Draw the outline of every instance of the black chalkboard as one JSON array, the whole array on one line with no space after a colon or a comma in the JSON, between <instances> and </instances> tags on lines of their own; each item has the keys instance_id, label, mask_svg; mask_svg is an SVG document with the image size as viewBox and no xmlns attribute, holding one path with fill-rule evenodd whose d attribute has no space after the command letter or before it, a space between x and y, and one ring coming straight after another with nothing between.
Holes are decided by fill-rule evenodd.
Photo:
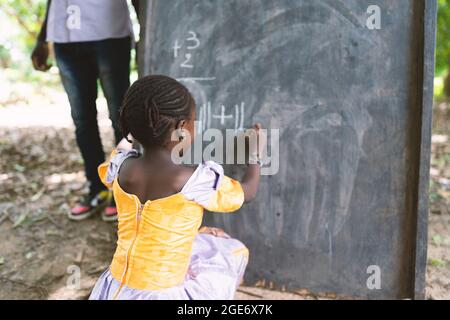
<instances>
[{"instance_id":1,"label":"black chalkboard","mask_svg":"<svg viewBox=\"0 0 450 320\"><path fill-rule=\"evenodd\" d=\"M167 74L185 83L197 100L200 128L242 129L259 120L268 128L280 129L278 174L263 177L257 200L233 215L207 214L206 223L221 226L248 246L251 254L246 280L250 285L258 282L291 289L307 288L311 290L374 298L423 297L426 250L426 190L430 133L435 15L435 1L325 0L230 0L224 1L188 0L143 1L144 9L139 67L141 74ZM381 29L371 28L367 23L374 5L380 9ZM381 277L381 289L367 287L367 280L378 266ZM239 174L240 168L227 168L229 175Z\"/></svg>"}]
</instances>

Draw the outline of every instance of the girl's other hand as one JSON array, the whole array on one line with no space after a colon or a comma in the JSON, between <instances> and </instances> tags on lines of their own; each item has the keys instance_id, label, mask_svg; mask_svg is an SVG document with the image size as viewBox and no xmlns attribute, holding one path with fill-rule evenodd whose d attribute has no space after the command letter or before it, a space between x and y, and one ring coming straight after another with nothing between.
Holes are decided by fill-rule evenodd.
<instances>
[{"instance_id":1,"label":"girl's other hand","mask_svg":"<svg viewBox=\"0 0 450 320\"><path fill-rule=\"evenodd\" d=\"M226 238L230 238L229 237L223 230L219 228L209 227L203 226L205 227L203 227L199 229L199 233L208 234L212 235L216 237Z\"/></svg>"}]
</instances>

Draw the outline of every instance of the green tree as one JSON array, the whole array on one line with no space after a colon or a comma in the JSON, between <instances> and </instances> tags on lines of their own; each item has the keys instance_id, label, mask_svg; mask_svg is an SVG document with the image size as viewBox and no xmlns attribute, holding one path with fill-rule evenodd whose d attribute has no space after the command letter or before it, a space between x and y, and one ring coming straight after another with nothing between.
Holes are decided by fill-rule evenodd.
<instances>
[{"instance_id":1,"label":"green tree","mask_svg":"<svg viewBox=\"0 0 450 320\"><path fill-rule=\"evenodd\" d=\"M19 31L16 37L13 38L5 36L0 39L0 65L4 67L9 67L11 59L9 49L11 46L20 50L20 51L30 53L35 43L37 35L39 32L44 19L47 0L2 0L0 3L0 10L3 14L2 17L7 17L7 22L3 22L3 32Z\"/></svg>"},{"instance_id":2,"label":"green tree","mask_svg":"<svg viewBox=\"0 0 450 320\"><path fill-rule=\"evenodd\" d=\"M447 97L450 97L450 72L448 72L450 63L450 0L438 0L438 10L437 33L436 63L436 71L437 75L443 75L447 74L444 85L444 90Z\"/></svg>"}]
</instances>

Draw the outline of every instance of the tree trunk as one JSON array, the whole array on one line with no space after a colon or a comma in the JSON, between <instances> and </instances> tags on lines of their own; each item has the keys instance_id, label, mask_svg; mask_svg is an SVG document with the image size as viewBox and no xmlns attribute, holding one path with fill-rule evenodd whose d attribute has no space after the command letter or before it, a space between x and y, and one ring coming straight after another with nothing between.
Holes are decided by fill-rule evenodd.
<instances>
[{"instance_id":1,"label":"tree trunk","mask_svg":"<svg viewBox=\"0 0 450 320\"><path fill-rule=\"evenodd\" d=\"M444 81L444 93L447 98L450 98L450 56L448 60L449 61L448 66L448 70L447 75Z\"/></svg>"}]
</instances>

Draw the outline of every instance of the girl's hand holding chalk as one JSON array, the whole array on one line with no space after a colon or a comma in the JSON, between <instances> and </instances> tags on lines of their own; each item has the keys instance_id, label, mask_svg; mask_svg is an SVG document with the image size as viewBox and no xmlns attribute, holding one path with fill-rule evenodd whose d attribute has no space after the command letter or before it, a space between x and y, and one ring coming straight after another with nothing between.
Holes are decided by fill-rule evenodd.
<instances>
[{"instance_id":1,"label":"girl's hand holding chalk","mask_svg":"<svg viewBox=\"0 0 450 320\"><path fill-rule=\"evenodd\" d=\"M262 125L259 123L255 123L252 128L248 130L249 144L249 148L250 162L253 164L261 161L263 157L265 147L267 142L267 138L266 131L262 129Z\"/></svg>"}]
</instances>

